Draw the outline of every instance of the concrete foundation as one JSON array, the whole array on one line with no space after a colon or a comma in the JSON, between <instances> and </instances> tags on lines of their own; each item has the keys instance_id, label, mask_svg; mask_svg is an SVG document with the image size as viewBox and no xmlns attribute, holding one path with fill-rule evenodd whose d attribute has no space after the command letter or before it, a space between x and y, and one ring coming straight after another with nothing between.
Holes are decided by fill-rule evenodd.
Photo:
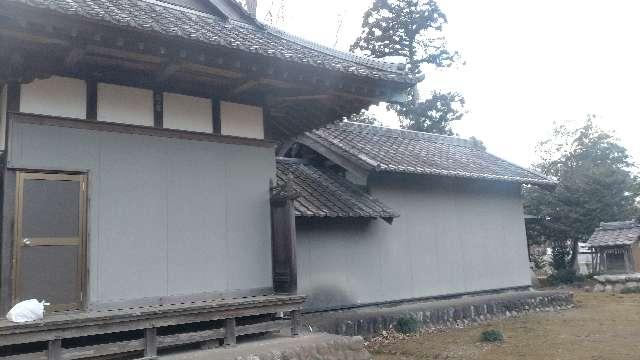
<instances>
[{"instance_id":1,"label":"concrete foundation","mask_svg":"<svg viewBox=\"0 0 640 360\"><path fill-rule=\"evenodd\" d=\"M319 359L328 360L368 360L373 359L364 348L364 341L362 337L349 337L326 334L310 334L297 337L278 336L249 342L234 347L220 348L210 350L186 352L185 353L161 356L159 360L276 360L315 360Z\"/></svg>"},{"instance_id":2,"label":"concrete foundation","mask_svg":"<svg viewBox=\"0 0 640 360\"><path fill-rule=\"evenodd\" d=\"M499 294L463 297L454 299L414 302L400 304L373 306L337 311L333 311L304 314L303 322L307 330L337 334L342 335L371 337L393 328L399 318L406 317L411 317L417 320L419 328L436 328L462 326L473 323L505 318L532 311L555 310L573 307L573 294L565 291L521 291Z\"/></svg>"},{"instance_id":3,"label":"concrete foundation","mask_svg":"<svg viewBox=\"0 0 640 360\"><path fill-rule=\"evenodd\" d=\"M632 273L630 274L606 275L595 276L594 279L597 283L592 287L592 291L597 292L620 292L624 289L635 289L640 288L640 273Z\"/></svg>"}]
</instances>

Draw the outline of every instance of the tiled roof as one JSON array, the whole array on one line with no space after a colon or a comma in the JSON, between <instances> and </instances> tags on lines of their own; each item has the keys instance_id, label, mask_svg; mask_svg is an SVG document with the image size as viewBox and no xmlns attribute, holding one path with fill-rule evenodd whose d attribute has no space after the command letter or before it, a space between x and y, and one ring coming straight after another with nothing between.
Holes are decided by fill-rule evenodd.
<instances>
[{"instance_id":1,"label":"tiled roof","mask_svg":"<svg viewBox=\"0 0 640 360\"><path fill-rule=\"evenodd\" d=\"M617 222L601 223L599 228L597 228L588 241L588 246L597 247L623 245L631 245L640 238L640 224L634 221L623 221L621 222Z\"/></svg>"},{"instance_id":2,"label":"tiled roof","mask_svg":"<svg viewBox=\"0 0 640 360\"><path fill-rule=\"evenodd\" d=\"M280 182L292 179L295 189L301 194L294 202L296 216L305 217L336 217L393 218L398 216L395 212L378 200L361 190L344 178L329 171L322 171L312 165L304 164L300 160L277 158L277 177Z\"/></svg>"},{"instance_id":3,"label":"tiled roof","mask_svg":"<svg viewBox=\"0 0 640 360\"><path fill-rule=\"evenodd\" d=\"M307 133L299 137L300 141L312 147L319 146L347 158L368 171L425 174L506 181L543 185L554 185L555 181L533 171L522 168L485 151L472 141L454 137L381 127L349 122L340 122Z\"/></svg>"},{"instance_id":4,"label":"tiled roof","mask_svg":"<svg viewBox=\"0 0 640 360\"><path fill-rule=\"evenodd\" d=\"M78 16L92 21L103 22L138 30L158 33L219 46L227 47L299 63L311 65L358 76L415 84L419 79L399 69L399 65L363 57L327 48L301 39L271 27L222 18L210 14L188 9L154 0L3 0L74 16Z\"/></svg>"}]
</instances>

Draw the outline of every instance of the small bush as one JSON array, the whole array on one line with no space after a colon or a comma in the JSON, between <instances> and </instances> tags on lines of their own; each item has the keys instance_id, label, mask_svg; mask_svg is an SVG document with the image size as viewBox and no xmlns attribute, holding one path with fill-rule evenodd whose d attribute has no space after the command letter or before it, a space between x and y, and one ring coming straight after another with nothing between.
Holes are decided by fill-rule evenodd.
<instances>
[{"instance_id":1,"label":"small bush","mask_svg":"<svg viewBox=\"0 0 640 360\"><path fill-rule=\"evenodd\" d=\"M574 271L566 269L562 269L555 272L548 277L548 280L551 285L571 284L585 281L585 276L578 274Z\"/></svg>"},{"instance_id":2,"label":"small bush","mask_svg":"<svg viewBox=\"0 0 640 360\"><path fill-rule=\"evenodd\" d=\"M502 342L504 339L503 333L499 330L495 329L490 329L492 330L483 331L481 334L481 341L486 342Z\"/></svg>"},{"instance_id":3,"label":"small bush","mask_svg":"<svg viewBox=\"0 0 640 360\"><path fill-rule=\"evenodd\" d=\"M395 330L400 333L405 335L409 334L416 333L418 329L418 321L413 317L409 316L405 316L398 319L395 325Z\"/></svg>"},{"instance_id":4,"label":"small bush","mask_svg":"<svg viewBox=\"0 0 640 360\"><path fill-rule=\"evenodd\" d=\"M619 292L622 294L636 294L640 293L640 286L636 286L634 287L624 288Z\"/></svg>"}]
</instances>

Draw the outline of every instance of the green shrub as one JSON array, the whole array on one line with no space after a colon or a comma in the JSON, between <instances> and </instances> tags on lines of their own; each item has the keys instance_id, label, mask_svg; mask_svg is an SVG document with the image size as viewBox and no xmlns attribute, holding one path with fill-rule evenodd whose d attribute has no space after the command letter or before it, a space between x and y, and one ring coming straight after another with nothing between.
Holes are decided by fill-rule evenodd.
<instances>
[{"instance_id":1,"label":"green shrub","mask_svg":"<svg viewBox=\"0 0 640 360\"><path fill-rule=\"evenodd\" d=\"M504 339L503 333L499 330L495 329L489 329L491 330L483 331L481 334L481 341L486 342L502 342Z\"/></svg>"},{"instance_id":2,"label":"green shrub","mask_svg":"<svg viewBox=\"0 0 640 360\"><path fill-rule=\"evenodd\" d=\"M636 286L634 287L624 288L619 292L622 294L636 294L640 293L640 286Z\"/></svg>"},{"instance_id":3,"label":"green shrub","mask_svg":"<svg viewBox=\"0 0 640 360\"><path fill-rule=\"evenodd\" d=\"M402 334L409 334L416 333L418 329L418 321L414 317L408 316L403 316L396 321L395 328L396 331Z\"/></svg>"},{"instance_id":4,"label":"green shrub","mask_svg":"<svg viewBox=\"0 0 640 360\"><path fill-rule=\"evenodd\" d=\"M567 269L562 269L555 272L548 277L548 280L551 285L571 284L585 281L585 276L576 273L575 271Z\"/></svg>"}]
</instances>

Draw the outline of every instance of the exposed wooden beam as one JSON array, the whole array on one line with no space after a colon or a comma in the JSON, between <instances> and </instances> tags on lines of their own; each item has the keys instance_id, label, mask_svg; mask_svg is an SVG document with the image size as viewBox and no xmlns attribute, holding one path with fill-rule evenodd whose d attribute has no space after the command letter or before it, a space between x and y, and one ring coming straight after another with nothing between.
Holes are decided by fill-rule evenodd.
<instances>
[{"instance_id":1,"label":"exposed wooden beam","mask_svg":"<svg viewBox=\"0 0 640 360\"><path fill-rule=\"evenodd\" d=\"M162 83L169 79L173 75L181 69L183 65L181 61L171 61L162 66L161 70L157 74L155 79L156 83Z\"/></svg>"},{"instance_id":2,"label":"exposed wooden beam","mask_svg":"<svg viewBox=\"0 0 640 360\"><path fill-rule=\"evenodd\" d=\"M231 91L234 95L237 95L247 91L255 87L261 83L261 81L259 80L248 80L243 83L235 88Z\"/></svg>"},{"instance_id":3,"label":"exposed wooden beam","mask_svg":"<svg viewBox=\"0 0 640 360\"><path fill-rule=\"evenodd\" d=\"M86 50L81 48L73 48L68 54L65 59L64 62L65 67L69 68L73 68L84 56L86 54Z\"/></svg>"},{"instance_id":4,"label":"exposed wooden beam","mask_svg":"<svg viewBox=\"0 0 640 360\"><path fill-rule=\"evenodd\" d=\"M302 95L298 96L276 97L270 99L275 102L278 101L297 101L318 100L326 100L332 98L332 95L324 94L319 94L315 95Z\"/></svg>"}]
</instances>

